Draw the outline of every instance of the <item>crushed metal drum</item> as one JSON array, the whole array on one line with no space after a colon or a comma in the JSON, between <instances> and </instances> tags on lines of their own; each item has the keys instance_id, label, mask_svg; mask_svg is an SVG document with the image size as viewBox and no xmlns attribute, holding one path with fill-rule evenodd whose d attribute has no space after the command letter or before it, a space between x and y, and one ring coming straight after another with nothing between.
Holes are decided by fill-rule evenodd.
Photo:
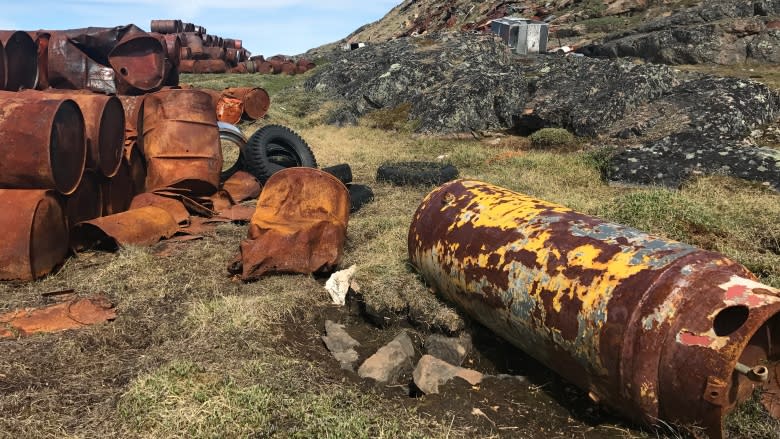
<instances>
[{"instance_id":1,"label":"crushed metal drum","mask_svg":"<svg viewBox=\"0 0 780 439\"><path fill-rule=\"evenodd\" d=\"M40 190L18 190L0 189L0 226L4 235L0 243L0 280L19 280L26 281L40 278L50 273L65 260L68 250L68 235L64 213L58 198L52 191Z\"/></svg>"},{"instance_id":2,"label":"crushed metal drum","mask_svg":"<svg viewBox=\"0 0 780 439\"><path fill-rule=\"evenodd\" d=\"M74 247L78 250L93 248L109 250L114 250L121 246L133 245L140 246L147 246L157 243L160 239L172 237L178 230L179 226L173 217L164 209L154 206L146 206L140 208L80 223L74 228L73 237Z\"/></svg>"},{"instance_id":3,"label":"crushed metal drum","mask_svg":"<svg viewBox=\"0 0 780 439\"><path fill-rule=\"evenodd\" d=\"M141 147L147 166L146 187L148 191L168 187L176 187L188 189L195 195L212 195L219 186L222 163L222 157L215 110L211 97L206 93L196 90L164 90L149 95L145 98L142 117L143 123L143 134L140 141Z\"/></svg>"},{"instance_id":4,"label":"crushed metal drum","mask_svg":"<svg viewBox=\"0 0 780 439\"><path fill-rule=\"evenodd\" d=\"M72 100L50 95L31 96L27 94L0 92L0 137L3 141L0 145L0 187L24 189L55 189L64 194L72 193L76 189L85 167L86 153L85 122L78 105Z\"/></svg>"},{"instance_id":5,"label":"crushed metal drum","mask_svg":"<svg viewBox=\"0 0 780 439\"><path fill-rule=\"evenodd\" d=\"M117 317L115 308L105 296L100 295L92 297L77 299L40 308L28 308L14 311L0 315L0 338L14 338L20 336L27 336L38 333L52 333L81 328L113 320Z\"/></svg>"},{"instance_id":6,"label":"crushed metal drum","mask_svg":"<svg viewBox=\"0 0 780 439\"><path fill-rule=\"evenodd\" d=\"M48 79L50 87L65 89L84 89L113 95L117 92L115 71L111 67L100 64L85 53L63 32L53 32L48 42Z\"/></svg>"},{"instance_id":7,"label":"crushed metal drum","mask_svg":"<svg viewBox=\"0 0 780 439\"><path fill-rule=\"evenodd\" d=\"M780 353L780 291L760 283L746 268L718 253L710 252L572 211L567 208L479 181L459 180L437 188L426 197L414 215L408 238L409 258L433 289L498 335L516 345L588 393L593 400L608 406L638 422L653 426L660 422L703 426L710 437L723 437L723 419L735 406L769 383L775 382Z\"/></svg>"},{"instance_id":8,"label":"crushed metal drum","mask_svg":"<svg viewBox=\"0 0 780 439\"><path fill-rule=\"evenodd\" d=\"M33 89L37 86L39 74L38 69L38 47L35 41L28 33L20 31L0 31L0 42L4 48L5 56L6 79L4 89L10 91L18 91L22 89Z\"/></svg>"},{"instance_id":9,"label":"crushed metal drum","mask_svg":"<svg viewBox=\"0 0 780 439\"><path fill-rule=\"evenodd\" d=\"M311 273L332 271L342 259L350 208L349 195L343 183L331 175L320 170L311 168L289 168L278 172L269 179L263 189L249 227L248 238L240 244L240 262L229 267L231 272L240 273L243 280L255 280L267 273Z\"/></svg>"}]
</instances>

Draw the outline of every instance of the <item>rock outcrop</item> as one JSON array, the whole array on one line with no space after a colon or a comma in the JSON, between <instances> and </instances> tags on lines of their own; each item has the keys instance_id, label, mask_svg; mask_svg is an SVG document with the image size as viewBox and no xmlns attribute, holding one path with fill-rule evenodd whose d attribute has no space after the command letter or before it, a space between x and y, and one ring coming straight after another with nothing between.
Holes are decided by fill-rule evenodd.
<instances>
[{"instance_id":1,"label":"rock outcrop","mask_svg":"<svg viewBox=\"0 0 780 439\"><path fill-rule=\"evenodd\" d=\"M722 0L705 2L698 6L687 9L667 17L658 19L629 30L609 35L599 42L582 48L580 52L591 56L616 57L638 57L655 63L676 64L697 64L701 63L736 64L745 62L780 63L780 30L776 24L780 13L780 0L763 0L743 1Z\"/></svg>"},{"instance_id":2,"label":"rock outcrop","mask_svg":"<svg viewBox=\"0 0 780 439\"><path fill-rule=\"evenodd\" d=\"M780 188L780 167L776 151L754 147L750 133L763 125L776 121L780 115L780 94L754 81L682 73L663 65L641 65L622 60L609 60L580 57L540 56L524 59L512 55L497 38L477 34L450 33L433 36L403 38L342 54L307 80L305 87L328 94L343 105L330 116L333 123L351 123L374 110L403 109L418 132L436 134L506 130L527 134L544 127L563 127L578 135L601 139L597 143L602 144L617 136L634 144L614 158L610 177L628 183L677 185L691 174L716 172L751 179Z\"/></svg>"}]
</instances>

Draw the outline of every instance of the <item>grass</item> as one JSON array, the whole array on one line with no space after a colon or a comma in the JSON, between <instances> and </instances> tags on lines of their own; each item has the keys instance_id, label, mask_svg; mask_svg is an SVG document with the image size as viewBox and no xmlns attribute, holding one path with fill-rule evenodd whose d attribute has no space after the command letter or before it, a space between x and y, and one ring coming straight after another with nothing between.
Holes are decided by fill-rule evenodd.
<instances>
[{"instance_id":1,"label":"grass","mask_svg":"<svg viewBox=\"0 0 780 439\"><path fill-rule=\"evenodd\" d=\"M156 256L157 248L127 248L115 254L86 253L69 260L58 274L30 284L0 284L0 311L45 303L40 293L72 288L83 294L105 292L118 306L119 318L112 323L70 333L43 335L0 343L4 352L0 359L0 437L430 437L467 437L496 435L488 426L478 431L475 419L431 410L432 402L410 400L389 389L373 387L339 370L320 344L321 320L334 311L322 286L325 280L307 276L271 276L247 285L231 279L225 271L246 232L246 226L222 225L211 238L176 246L171 257ZM602 178L610 150L580 146L581 150L549 151L533 148L529 139L510 136L485 141L436 139L361 125L341 127L320 124L330 105L320 96L306 95L299 86L302 78L261 75L185 75L182 81L218 89L228 86L263 86L272 94L272 110L264 120L241 125L247 135L269 122L287 124L306 138L321 166L350 162L355 182L372 185L377 199L350 217L343 266L356 265L360 295L367 306L397 318L387 334L394 335L399 325L413 324L413 331L457 332L469 324L453 307L438 300L408 267L406 240L411 215L430 188L399 188L375 182L376 168L386 160L446 160L459 167L462 177L483 180L591 214L724 253L747 265L765 282L780 288L780 206L777 193L737 180L713 176L692 181L678 191L661 188L629 188L606 185ZM517 435L582 435L585 430L595 437L649 437L647 433L604 422L573 419L556 426L555 433L512 429ZM772 428L755 405L737 413L729 421L730 437L747 437ZM521 429L527 420L518 414L517 425ZM565 404L565 395L552 404Z\"/></svg>"}]
</instances>

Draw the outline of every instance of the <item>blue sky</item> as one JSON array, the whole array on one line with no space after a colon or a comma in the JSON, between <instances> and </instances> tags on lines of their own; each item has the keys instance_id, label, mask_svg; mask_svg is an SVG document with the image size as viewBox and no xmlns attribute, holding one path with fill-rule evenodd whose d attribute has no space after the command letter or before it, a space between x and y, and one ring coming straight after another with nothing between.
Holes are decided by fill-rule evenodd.
<instances>
[{"instance_id":1,"label":"blue sky","mask_svg":"<svg viewBox=\"0 0 780 439\"><path fill-rule=\"evenodd\" d=\"M243 40L244 46L255 54L272 55L280 53L294 55L323 44L341 39L360 26L379 19L402 0L323 0L319 1L301 0L49 0L19 1L15 0L0 0L0 29L30 30L45 29L66 29L92 26L105 27L133 23L148 31L151 19L168 19L177 18L206 27L210 34Z\"/></svg>"}]
</instances>

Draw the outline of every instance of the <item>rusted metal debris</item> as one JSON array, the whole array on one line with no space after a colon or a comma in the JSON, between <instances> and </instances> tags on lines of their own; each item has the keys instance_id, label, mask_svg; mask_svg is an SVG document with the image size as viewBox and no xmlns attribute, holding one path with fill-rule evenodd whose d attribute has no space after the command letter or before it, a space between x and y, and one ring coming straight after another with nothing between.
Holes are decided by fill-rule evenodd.
<instances>
[{"instance_id":1,"label":"rusted metal debris","mask_svg":"<svg viewBox=\"0 0 780 439\"><path fill-rule=\"evenodd\" d=\"M143 133L141 147L147 166L146 187L148 191L168 187L176 187L190 189L194 195L212 195L219 187L222 159L215 109L209 95L197 90L165 90L148 95L144 101L143 116Z\"/></svg>"},{"instance_id":2,"label":"rusted metal debris","mask_svg":"<svg viewBox=\"0 0 780 439\"><path fill-rule=\"evenodd\" d=\"M0 280L34 280L48 274L64 261L68 250L68 236L65 217L59 199L52 191L42 190L20 190L0 189L0 228L4 234L0 248Z\"/></svg>"},{"instance_id":3,"label":"rusted metal debris","mask_svg":"<svg viewBox=\"0 0 780 439\"><path fill-rule=\"evenodd\" d=\"M233 88L228 88L220 92L213 90L201 89L210 95L216 107L216 114L219 121L226 122L234 125L238 123L243 119L250 120L255 120L263 118L267 113L270 106L270 97L265 89L258 87L237 87Z\"/></svg>"},{"instance_id":4,"label":"rusted metal debris","mask_svg":"<svg viewBox=\"0 0 780 439\"><path fill-rule=\"evenodd\" d=\"M239 260L230 266L230 272L241 275L244 281L257 279L267 273L310 273L330 271L338 265L342 257L350 208L349 193L341 181L326 172L311 168L288 168L273 175L267 182L263 189L249 227L248 238L241 243Z\"/></svg>"},{"instance_id":5,"label":"rusted metal debris","mask_svg":"<svg viewBox=\"0 0 780 439\"><path fill-rule=\"evenodd\" d=\"M108 55L109 64L117 74L117 92L121 94L134 94L150 92L158 89L162 86L166 71L166 47L163 41L150 34L142 32L132 32L124 36L114 47Z\"/></svg>"},{"instance_id":6,"label":"rusted metal debris","mask_svg":"<svg viewBox=\"0 0 780 439\"><path fill-rule=\"evenodd\" d=\"M177 224L182 225L187 225L189 222L190 214L184 205L180 200L151 193L142 193L134 197L130 206L130 210L148 206L153 206L158 207L168 212Z\"/></svg>"},{"instance_id":7,"label":"rusted metal debris","mask_svg":"<svg viewBox=\"0 0 780 439\"><path fill-rule=\"evenodd\" d=\"M37 333L51 333L81 328L113 320L117 317L116 310L107 297L100 295L92 297L77 299L40 308L27 308L0 315L0 338L14 338L20 336L27 336Z\"/></svg>"},{"instance_id":8,"label":"rusted metal debris","mask_svg":"<svg viewBox=\"0 0 780 439\"><path fill-rule=\"evenodd\" d=\"M164 209L154 206L142 207L80 223L74 228L72 241L75 248L79 250L94 248L113 250L121 246L131 245L148 246L156 243L164 238L170 238L178 231L179 227L173 217Z\"/></svg>"},{"instance_id":9,"label":"rusted metal debris","mask_svg":"<svg viewBox=\"0 0 780 439\"><path fill-rule=\"evenodd\" d=\"M4 48L5 58L5 85L0 84L0 88L10 91L17 91L21 89L34 89L38 81L38 47L35 41L26 32L16 31L0 31L0 42Z\"/></svg>"},{"instance_id":10,"label":"rusted metal debris","mask_svg":"<svg viewBox=\"0 0 780 439\"><path fill-rule=\"evenodd\" d=\"M3 140L0 146L0 187L5 188L32 189L55 189L64 194L72 193L76 189L85 167L86 147L84 118L78 106L74 101L57 96L37 96L8 92L0 92L0 136Z\"/></svg>"},{"instance_id":11,"label":"rusted metal debris","mask_svg":"<svg viewBox=\"0 0 780 439\"><path fill-rule=\"evenodd\" d=\"M262 187L258 180L254 176L247 172L243 171L238 171L223 183L223 190L227 192L234 203L240 203L247 200L257 199L262 191Z\"/></svg>"},{"instance_id":12,"label":"rusted metal debris","mask_svg":"<svg viewBox=\"0 0 780 439\"><path fill-rule=\"evenodd\" d=\"M723 437L723 417L765 383L777 383L777 366L780 356L780 291L759 283L746 268L719 254L702 250L578 213L566 208L479 181L460 180L440 187L427 196L415 214L408 238L410 260L435 290L476 319L586 391L594 401L602 403L639 422L651 426L661 422L704 426L711 437Z\"/></svg>"}]
</instances>

